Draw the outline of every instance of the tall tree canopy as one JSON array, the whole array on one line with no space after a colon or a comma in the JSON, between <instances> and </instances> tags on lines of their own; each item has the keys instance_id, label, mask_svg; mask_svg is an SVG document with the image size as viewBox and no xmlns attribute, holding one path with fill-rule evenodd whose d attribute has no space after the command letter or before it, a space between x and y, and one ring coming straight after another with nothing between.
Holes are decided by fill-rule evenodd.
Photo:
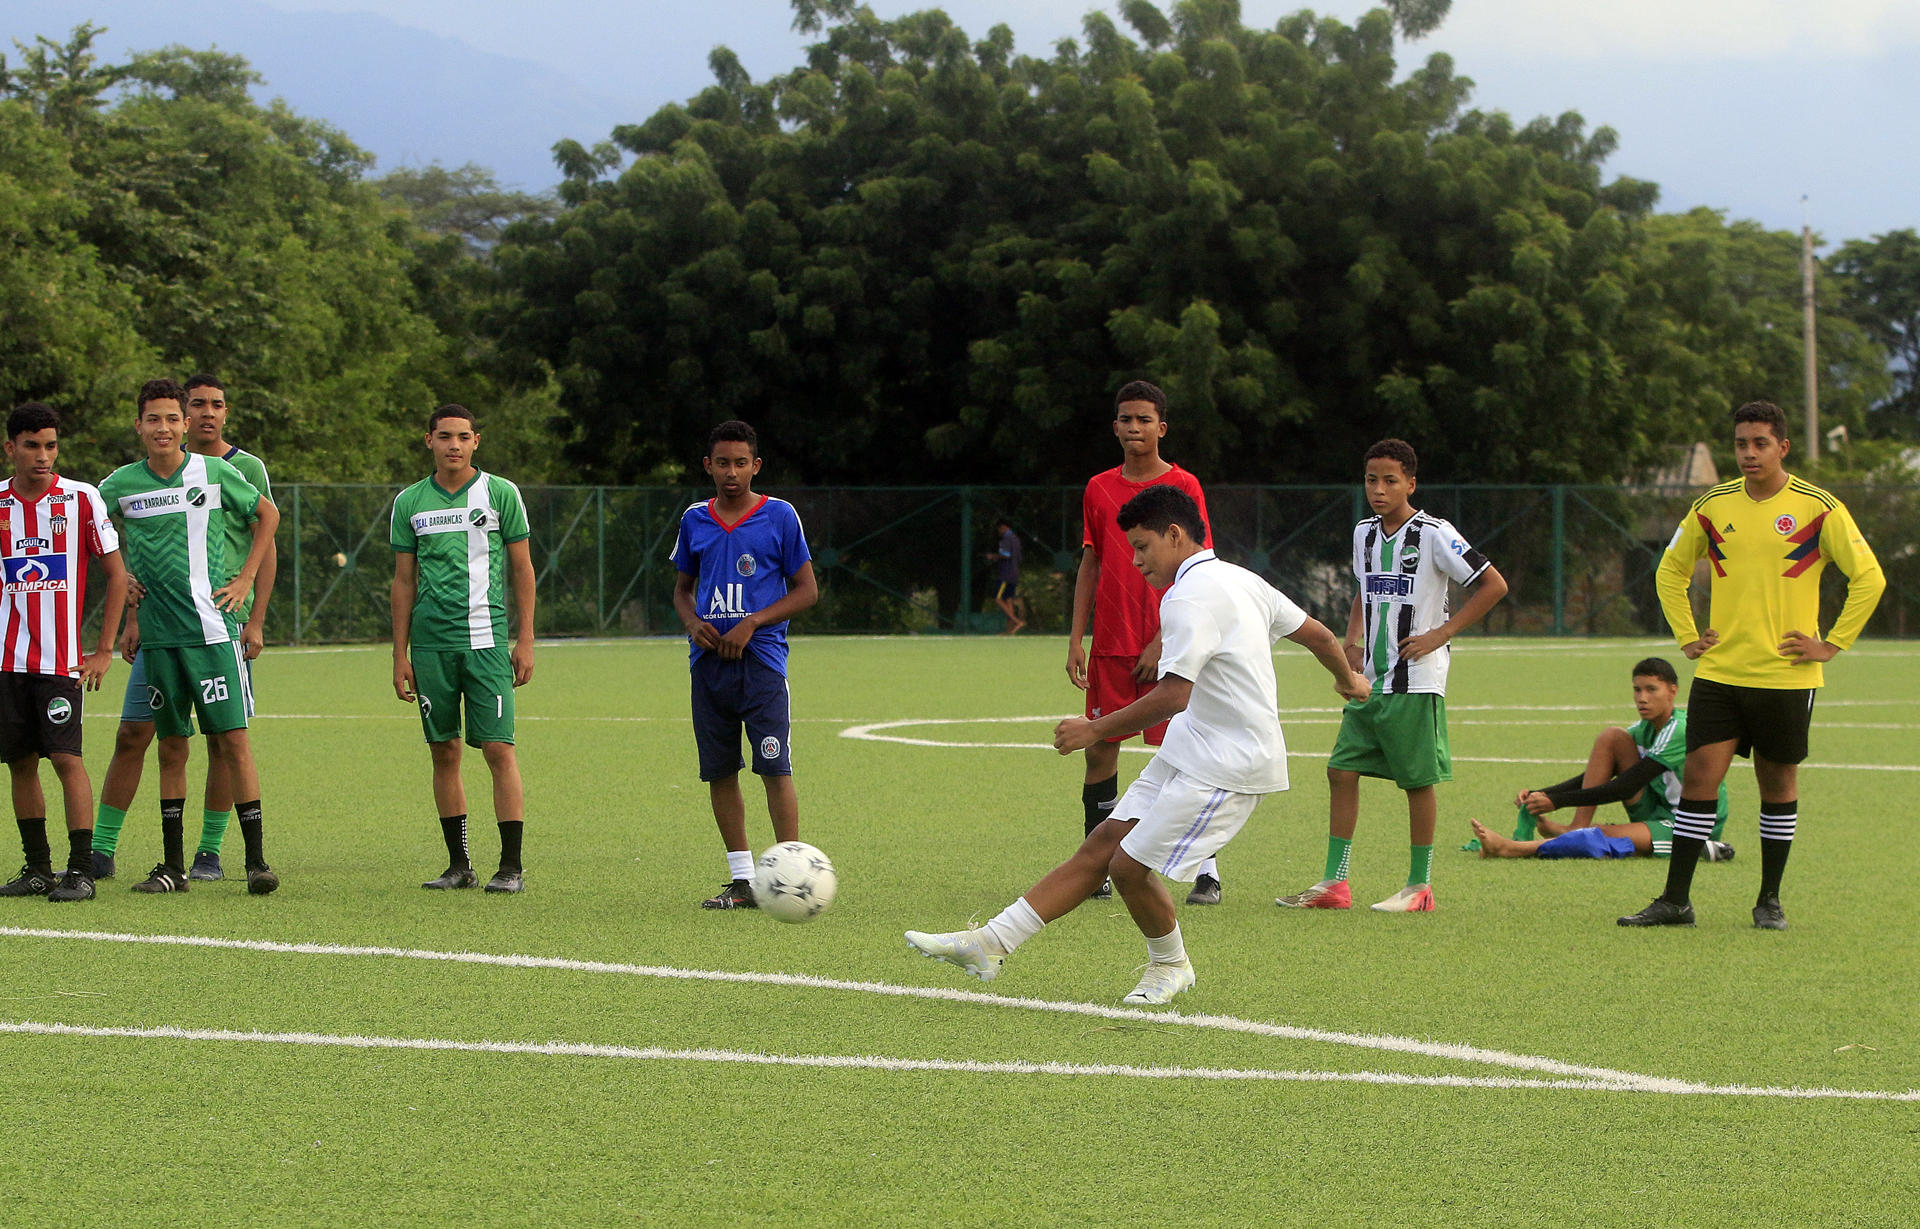
<instances>
[{"instance_id":1,"label":"tall tree canopy","mask_svg":"<svg viewBox=\"0 0 1920 1229\"><path fill-rule=\"evenodd\" d=\"M1871 418L1877 433L1920 440L1920 235L1910 228L1845 243L1829 263L1842 280L1843 307L1893 358L1893 388Z\"/></svg>"},{"instance_id":2,"label":"tall tree canopy","mask_svg":"<svg viewBox=\"0 0 1920 1229\"><path fill-rule=\"evenodd\" d=\"M798 25L820 34L802 68L757 84L724 47L712 53L715 85L592 148L561 143L563 215L510 228L496 255L514 304L502 322L506 345L554 366L578 434L569 459L596 478L627 479L688 453L712 421L737 414L761 424L788 473L812 480L1075 480L1111 454L1098 440L1112 391L1128 377L1157 378L1172 396L1170 453L1210 473L1270 482L1349 477L1357 451L1380 435L1405 435L1429 455L1429 472L1459 480L1597 480L1628 473L1700 431L1727 403L1644 267L1654 186L1601 174L1616 137L1570 114L1526 124L1464 108L1472 85L1440 54L1396 81L1395 28L1429 30L1446 4L1404 0L1347 25L1301 12L1264 31L1243 25L1236 0L1183 0L1165 12L1144 0L1119 5L1132 36L1098 11L1047 60L1017 53L1004 26L975 42L940 10L885 21L851 0L798 0Z\"/></svg>"}]
</instances>

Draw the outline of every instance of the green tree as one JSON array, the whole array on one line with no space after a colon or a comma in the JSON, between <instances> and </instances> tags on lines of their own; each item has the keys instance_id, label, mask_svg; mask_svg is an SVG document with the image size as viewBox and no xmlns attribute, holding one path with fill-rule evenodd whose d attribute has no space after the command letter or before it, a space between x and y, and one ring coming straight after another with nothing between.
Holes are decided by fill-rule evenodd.
<instances>
[{"instance_id":1,"label":"green tree","mask_svg":"<svg viewBox=\"0 0 1920 1229\"><path fill-rule=\"evenodd\" d=\"M1893 362L1893 385L1890 393L1868 418L1873 433L1911 440L1920 437L1920 234L1909 228L1846 243L1833 256L1828 265L1841 280L1841 309L1887 350Z\"/></svg>"}]
</instances>

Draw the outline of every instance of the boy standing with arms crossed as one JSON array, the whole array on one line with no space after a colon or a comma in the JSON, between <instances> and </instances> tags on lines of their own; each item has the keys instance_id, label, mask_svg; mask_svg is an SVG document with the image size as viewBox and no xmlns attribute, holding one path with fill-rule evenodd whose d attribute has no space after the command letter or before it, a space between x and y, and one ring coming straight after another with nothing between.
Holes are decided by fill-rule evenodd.
<instances>
[{"instance_id":1,"label":"boy standing with arms crossed","mask_svg":"<svg viewBox=\"0 0 1920 1229\"><path fill-rule=\"evenodd\" d=\"M461 772L461 703L465 700L465 742L481 750L492 776L494 812L501 843L499 868L484 889L491 893L519 893L524 887L522 856L524 797L514 740L513 690L530 682L534 664L535 577L530 557L528 520L518 487L506 479L481 472L472 463L480 436L470 410L449 402L431 414L426 439L436 470L395 497L390 538L397 561L391 595L395 692L403 702L417 703L432 760L434 797L450 862L442 875L421 885L430 890L467 889L476 883L467 840L467 805ZM506 646L506 592L510 572L517 630L510 650Z\"/></svg>"},{"instance_id":2,"label":"boy standing with arms crossed","mask_svg":"<svg viewBox=\"0 0 1920 1229\"><path fill-rule=\"evenodd\" d=\"M1641 912L1616 919L1621 926L1693 926L1690 883L1715 821L1715 796L1735 756L1751 754L1760 796L1761 882L1752 917L1755 928L1786 930L1778 892L1797 826L1797 766L1806 757L1813 698L1823 682L1822 664L1853 644L1885 589L1883 571L1845 506L1827 492L1784 471L1789 446L1784 412L1765 401L1745 403L1734 412L1735 457L1744 477L1714 486L1696 501L1677 529L1655 575L1663 610L1684 655L1699 662L1691 690L1681 798L1675 808L1666 890ZM1819 633L1820 577L1830 560L1849 578L1844 608L1824 638ZM1710 560L1710 628L1697 631L1688 594L1694 565L1704 556Z\"/></svg>"},{"instance_id":3,"label":"boy standing with arms crossed","mask_svg":"<svg viewBox=\"0 0 1920 1229\"><path fill-rule=\"evenodd\" d=\"M43 896L55 903L91 899L92 789L82 758L82 690L96 690L112 661L113 641L126 600L127 577L118 552L118 539L97 489L57 475L59 417L45 404L30 401L14 409L8 418L5 450L13 469L12 479L0 493L0 564L3 568L4 595L0 595L0 756L10 767L14 807L26 860L19 878L0 887L0 896ZM62 787L69 851L66 876L55 879L46 831L46 805L38 772L42 755L51 762ZM80 638L88 565L97 558L108 582L99 641L93 651L81 657Z\"/></svg>"},{"instance_id":4,"label":"boy standing with arms crossed","mask_svg":"<svg viewBox=\"0 0 1920 1229\"><path fill-rule=\"evenodd\" d=\"M677 569L673 603L689 636L693 724L701 779L709 785L712 808L726 851L729 881L701 907L720 910L758 907L752 892L753 856L746 833L745 805L739 784L741 727L754 751L753 770L762 780L777 842L799 839L798 801L792 777L786 631L789 618L813 605L819 596L809 551L796 510L786 501L753 492L752 481L763 466L753 428L735 419L713 428L703 464L716 486L716 497L687 507L670 557Z\"/></svg>"},{"instance_id":5,"label":"boy standing with arms crossed","mask_svg":"<svg viewBox=\"0 0 1920 1229\"><path fill-rule=\"evenodd\" d=\"M1411 848L1410 873L1403 889L1370 907L1381 912L1432 912L1431 867L1437 819L1436 784L1452 779L1444 700L1452 637L1479 621L1509 590L1501 574L1446 521L1415 510L1409 502L1417 484L1417 454L1406 442L1390 438L1374 444L1365 455L1365 492L1375 514L1356 525L1352 559L1359 590L1352 604L1344 648L1351 664L1371 681L1371 695L1348 703L1329 763L1330 831L1324 879L1302 892L1276 899L1283 907L1350 909L1349 855L1359 813L1359 778L1363 775L1392 779L1407 795ZM1463 608L1449 618L1448 580L1474 588Z\"/></svg>"},{"instance_id":6,"label":"boy standing with arms crossed","mask_svg":"<svg viewBox=\"0 0 1920 1229\"><path fill-rule=\"evenodd\" d=\"M1124 708L1155 688L1160 650L1160 597L1132 565L1132 548L1115 520L1123 504L1152 485L1169 485L1194 499L1204 524L1199 545L1207 548L1214 541L1201 485L1193 475L1160 457L1160 442L1168 431L1164 392L1148 381L1131 381L1117 391L1112 429L1123 450L1123 464L1090 478L1083 497L1083 552L1075 583L1066 671L1072 684L1087 693L1085 714L1089 721ZM1117 801L1119 748L1131 732L1086 746L1083 794L1084 835L1090 835L1108 817ZM1218 904L1221 892L1217 863L1210 859L1199 870L1188 903ZM1147 745L1160 746L1167 730L1164 721L1139 731ZM1098 900L1112 897L1111 885L1103 880L1093 892ZM1092 657L1082 648L1090 620L1093 626Z\"/></svg>"}]
</instances>

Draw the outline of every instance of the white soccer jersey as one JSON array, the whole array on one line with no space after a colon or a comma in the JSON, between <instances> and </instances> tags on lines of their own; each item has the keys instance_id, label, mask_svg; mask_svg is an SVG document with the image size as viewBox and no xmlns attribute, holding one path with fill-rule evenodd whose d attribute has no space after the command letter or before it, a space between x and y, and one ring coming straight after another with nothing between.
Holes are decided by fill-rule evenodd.
<instances>
[{"instance_id":1,"label":"white soccer jersey","mask_svg":"<svg viewBox=\"0 0 1920 1229\"><path fill-rule=\"evenodd\" d=\"M1445 520L1417 511L1393 535L1386 535L1379 516L1370 517L1356 525L1353 543L1353 569L1360 586L1365 627L1365 673L1377 692L1445 694L1450 656L1447 646L1412 663L1402 659L1399 646L1405 639L1438 628L1450 615L1448 581L1471 585L1491 564Z\"/></svg>"},{"instance_id":2,"label":"white soccer jersey","mask_svg":"<svg viewBox=\"0 0 1920 1229\"><path fill-rule=\"evenodd\" d=\"M1307 617L1301 609L1255 573L1215 557L1212 550L1203 550L1183 562L1160 604L1162 650L1158 675L1175 675L1194 684L1186 710L1172 718L1157 758L1206 785L1241 794L1264 794L1288 789L1286 749L1277 711L1277 690L1272 660L1272 644L1301 628Z\"/></svg>"},{"instance_id":3,"label":"white soccer jersey","mask_svg":"<svg viewBox=\"0 0 1920 1229\"><path fill-rule=\"evenodd\" d=\"M91 485L58 476L37 501L22 500L10 481L0 491L0 563L4 563L4 595L0 597L0 670L78 677L84 653L79 637L89 560L119 550L119 542L100 493Z\"/></svg>"}]
</instances>

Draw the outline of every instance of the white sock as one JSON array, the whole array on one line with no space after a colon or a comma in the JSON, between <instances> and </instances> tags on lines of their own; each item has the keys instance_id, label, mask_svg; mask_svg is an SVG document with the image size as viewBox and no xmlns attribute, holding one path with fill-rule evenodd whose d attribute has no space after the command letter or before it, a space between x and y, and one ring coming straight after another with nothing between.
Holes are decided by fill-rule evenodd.
<instances>
[{"instance_id":1,"label":"white sock","mask_svg":"<svg viewBox=\"0 0 1920 1229\"><path fill-rule=\"evenodd\" d=\"M752 880L754 871L754 854L750 851L735 851L729 850L726 855L730 880Z\"/></svg>"},{"instance_id":2,"label":"white sock","mask_svg":"<svg viewBox=\"0 0 1920 1229\"><path fill-rule=\"evenodd\" d=\"M1163 964L1179 964L1187 961L1183 938L1177 922L1172 931L1158 938L1148 937L1146 941L1151 962Z\"/></svg>"},{"instance_id":3,"label":"white sock","mask_svg":"<svg viewBox=\"0 0 1920 1229\"><path fill-rule=\"evenodd\" d=\"M1022 943L1040 933L1046 923L1022 896L980 928L1007 952L1011 953Z\"/></svg>"},{"instance_id":4,"label":"white sock","mask_svg":"<svg viewBox=\"0 0 1920 1229\"><path fill-rule=\"evenodd\" d=\"M1217 858L1209 857L1202 862L1195 877L1208 876L1219 879Z\"/></svg>"}]
</instances>

